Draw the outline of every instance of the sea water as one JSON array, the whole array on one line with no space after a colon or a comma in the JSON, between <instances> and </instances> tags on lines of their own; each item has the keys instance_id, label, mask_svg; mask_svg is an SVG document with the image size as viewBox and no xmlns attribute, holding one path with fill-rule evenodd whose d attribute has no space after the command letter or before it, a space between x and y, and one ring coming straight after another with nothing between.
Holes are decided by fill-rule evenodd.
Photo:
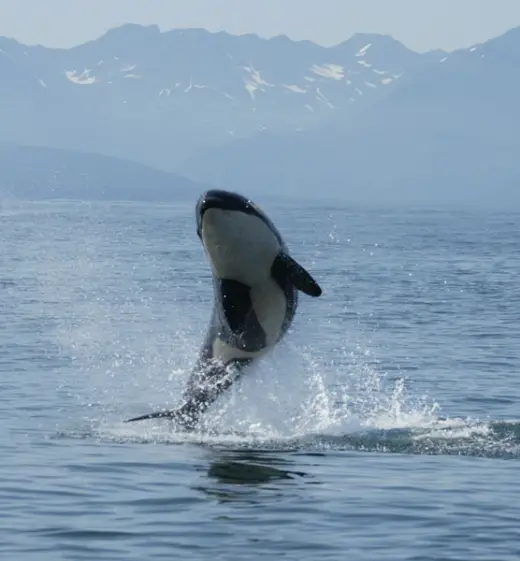
<instances>
[{"instance_id":1,"label":"sea water","mask_svg":"<svg viewBox=\"0 0 520 561\"><path fill-rule=\"evenodd\" d=\"M189 205L3 201L0 213L0 558L11 561L193 559L232 560L269 559L517 561L520 557L520 265L519 213L417 208L382 208L258 200L279 227L294 256L319 281L324 293L318 300L302 295L296 319L285 341L208 412L201 430L191 435L176 433L163 421L123 424L124 419L177 403L203 338L211 309L212 289L208 262L195 232L194 209Z\"/></svg>"}]
</instances>

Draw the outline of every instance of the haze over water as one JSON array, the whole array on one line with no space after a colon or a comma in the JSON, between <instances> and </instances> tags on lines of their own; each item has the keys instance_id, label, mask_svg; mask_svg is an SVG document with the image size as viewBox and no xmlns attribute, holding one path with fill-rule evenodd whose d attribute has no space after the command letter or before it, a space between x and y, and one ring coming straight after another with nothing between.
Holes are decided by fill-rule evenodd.
<instances>
[{"instance_id":1,"label":"haze over water","mask_svg":"<svg viewBox=\"0 0 520 561\"><path fill-rule=\"evenodd\" d=\"M195 233L193 206L125 203L3 202L0 207L0 423L0 558L12 560L82 560L205 559L461 560L517 561L520 554L518 463L520 458L519 371L520 315L518 213L326 206L258 200L279 227L294 255L320 283L325 293L317 300L302 296L293 330L282 345L209 413L203 432L190 436L172 433L164 422L123 425L124 418L176 403L200 347L211 309L210 269Z\"/></svg>"}]
</instances>

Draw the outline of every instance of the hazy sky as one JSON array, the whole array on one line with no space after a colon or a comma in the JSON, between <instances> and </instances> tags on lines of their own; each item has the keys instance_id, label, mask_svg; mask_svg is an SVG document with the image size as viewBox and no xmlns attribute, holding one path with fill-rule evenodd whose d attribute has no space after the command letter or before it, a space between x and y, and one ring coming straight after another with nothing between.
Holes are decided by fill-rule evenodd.
<instances>
[{"instance_id":1,"label":"hazy sky","mask_svg":"<svg viewBox=\"0 0 520 561\"><path fill-rule=\"evenodd\" d=\"M212 31L225 30L235 34L254 32L266 37L284 33L294 39L308 39L327 45L341 42L357 32L388 33L412 48L421 51L439 47L450 50L486 40L520 24L520 0L0 0L0 34L30 44L38 43L49 46L71 46L97 37L110 28L129 22L158 25L164 30L180 27L203 27Z\"/></svg>"}]
</instances>

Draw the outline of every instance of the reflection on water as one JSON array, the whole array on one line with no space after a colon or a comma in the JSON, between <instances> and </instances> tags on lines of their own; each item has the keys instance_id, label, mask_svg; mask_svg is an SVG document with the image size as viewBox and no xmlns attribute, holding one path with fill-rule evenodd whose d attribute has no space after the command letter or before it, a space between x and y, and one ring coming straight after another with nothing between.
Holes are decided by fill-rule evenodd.
<instances>
[{"instance_id":1,"label":"reflection on water","mask_svg":"<svg viewBox=\"0 0 520 561\"><path fill-rule=\"evenodd\" d=\"M281 497L285 495L284 490L289 485L297 484L304 478L310 477L307 473L294 469L287 469L294 464L290 459L281 457L267 451L257 450L227 450L218 454L217 458L211 461L206 471L207 478L202 486L196 486L197 490L204 492L207 496L220 502L243 501L250 503L260 502L265 496L265 492L269 492L269 498Z\"/></svg>"}]
</instances>

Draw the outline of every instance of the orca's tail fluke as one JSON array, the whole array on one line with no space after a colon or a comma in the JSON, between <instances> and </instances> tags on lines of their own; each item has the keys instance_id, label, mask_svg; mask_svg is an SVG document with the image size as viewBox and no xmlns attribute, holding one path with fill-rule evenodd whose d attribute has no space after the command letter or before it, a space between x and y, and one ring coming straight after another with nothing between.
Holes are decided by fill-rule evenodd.
<instances>
[{"instance_id":1,"label":"orca's tail fluke","mask_svg":"<svg viewBox=\"0 0 520 561\"><path fill-rule=\"evenodd\" d=\"M209 370L196 370L196 375L192 376L184 399L186 399L185 403L177 409L173 410L163 410L128 419L125 423L135 422L144 420L155 419L168 419L188 430L193 430L198 423L200 417L213 402L217 399L219 395L230 387L240 371L234 373L234 376L230 376L224 366L218 363ZM251 362L251 359L236 359L235 364L243 367ZM201 387L196 387L200 384Z\"/></svg>"},{"instance_id":2,"label":"orca's tail fluke","mask_svg":"<svg viewBox=\"0 0 520 561\"><path fill-rule=\"evenodd\" d=\"M179 418L179 414L177 410L164 410L140 416L129 419L123 422L127 423L144 420L161 418L165 418L173 420L177 420Z\"/></svg>"},{"instance_id":3,"label":"orca's tail fluke","mask_svg":"<svg viewBox=\"0 0 520 561\"><path fill-rule=\"evenodd\" d=\"M127 423L153 419L166 419L174 422L178 426L184 430L194 430L198 423L202 410L201 406L196 407L193 403L189 402L178 409L172 410L163 409L163 410L131 418L123 422Z\"/></svg>"}]
</instances>

